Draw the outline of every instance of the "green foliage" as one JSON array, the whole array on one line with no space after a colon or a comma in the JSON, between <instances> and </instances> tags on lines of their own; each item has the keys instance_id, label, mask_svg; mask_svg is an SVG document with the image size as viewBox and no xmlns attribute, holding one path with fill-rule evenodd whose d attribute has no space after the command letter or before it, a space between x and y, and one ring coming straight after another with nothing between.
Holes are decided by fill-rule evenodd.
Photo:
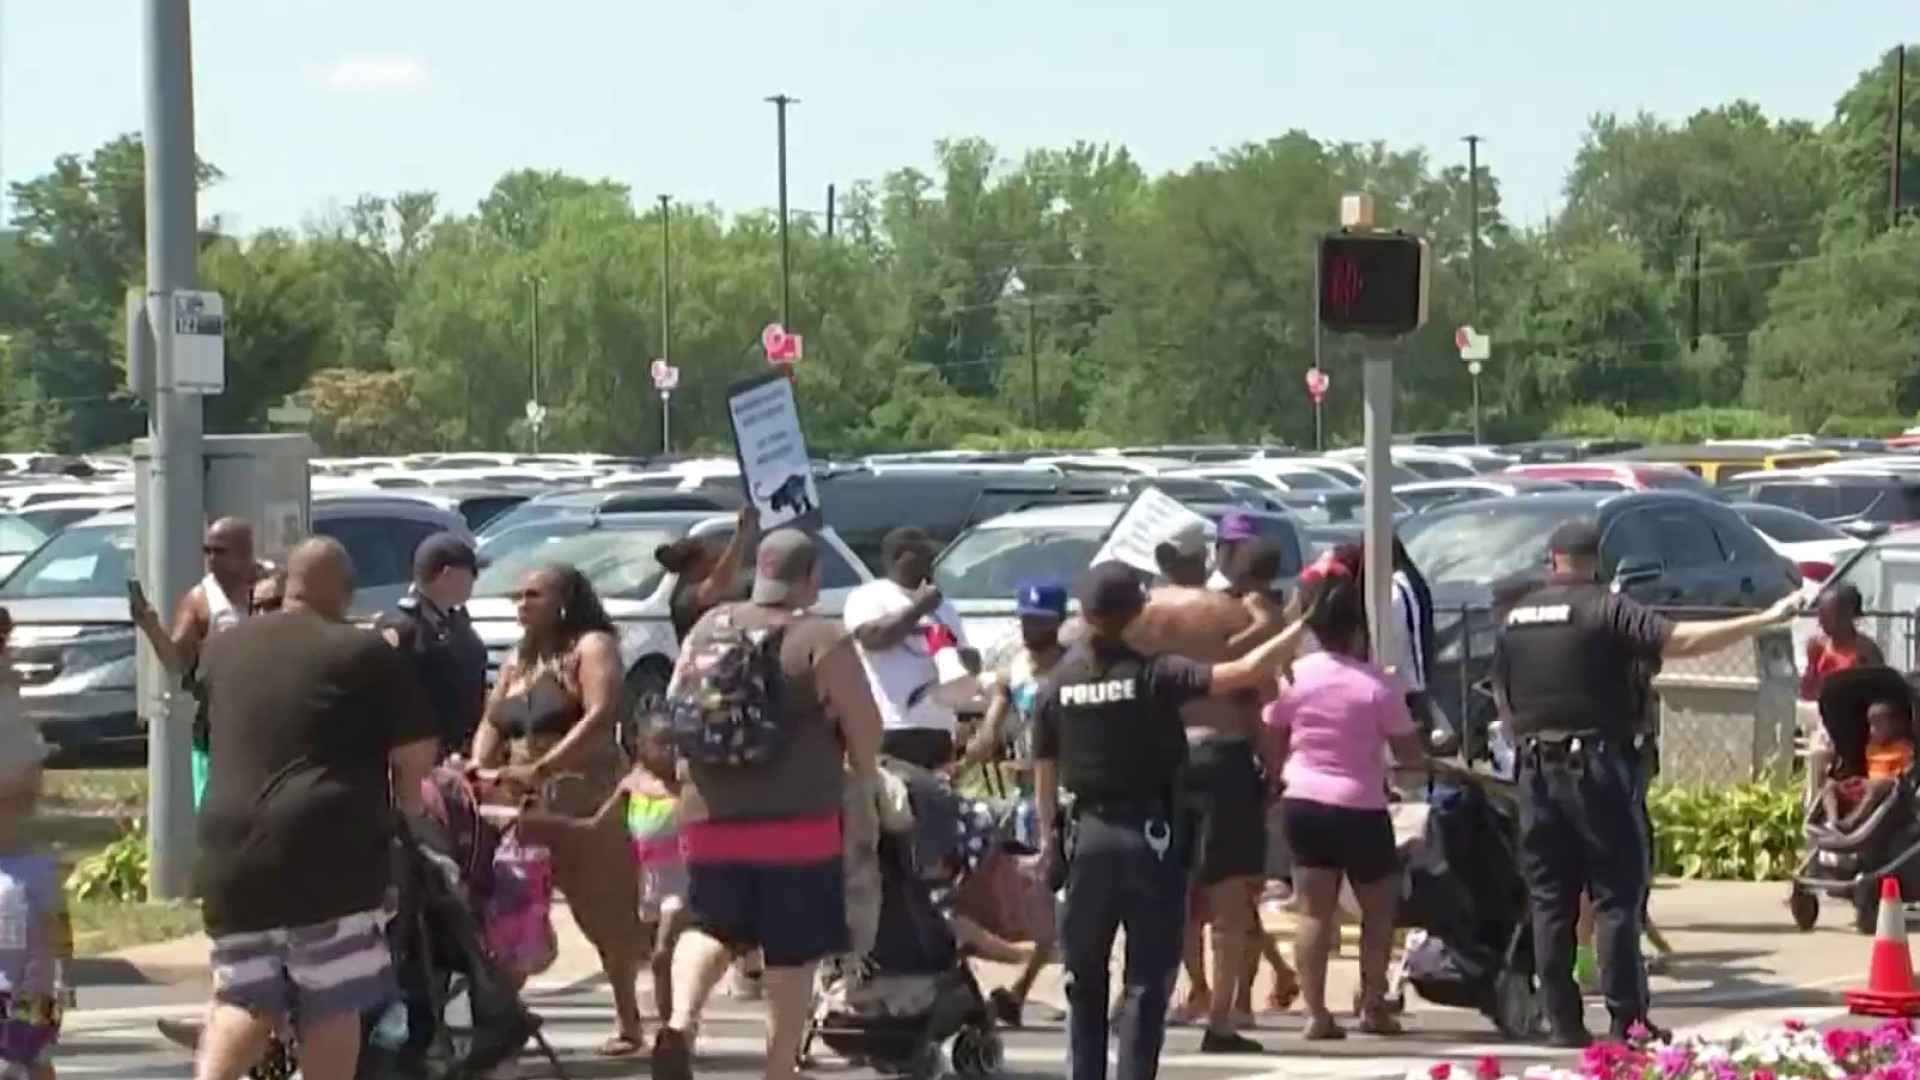
<instances>
[{"instance_id":1,"label":"green foliage","mask_svg":"<svg viewBox=\"0 0 1920 1080\"><path fill-rule=\"evenodd\" d=\"M143 902L149 897L149 846L144 818L126 818L121 823L121 835L105 847L85 857L75 864L66 882L67 891L75 899L85 901L110 900L128 902Z\"/></svg>"},{"instance_id":2,"label":"green foliage","mask_svg":"<svg viewBox=\"0 0 1920 1080\"><path fill-rule=\"evenodd\" d=\"M1648 804L1656 842L1655 865L1658 875L1711 880L1767 881L1784 879L1795 869L1803 844L1803 793L1799 787L1750 782L1732 787L1703 787L1657 786L1649 793Z\"/></svg>"},{"instance_id":3,"label":"green foliage","mask_svg":"<svg viewBox=\"0 0 1920 1080\"><path fill-rule=\"evenodd\" d=\"M1742 100L1671 122L1645 115L1595 117L1569 168L1563 213L1529 231L1506 220L1497 176L1439 163L1424 150L1322 140L1298 129L1230 149L1168 175L1150 176L1123 147L1082 143L1008 159L977 137L939 141L930 163L846 187L835 236L804 214L792 224L792 326L807 342L798 384L812 442L822 451L961 445L1075 447L1216 439L1312 444L1315 419L1300 378L1316 360L1333 378L1323 417L1329 443L1353 442L1361 431L1358 347L1314 334L1312 237L1332 224L1342 192L1371 192L1380 223L1422 233L1435 253L1429 325L1399 351L1397 420L1409 429L1466 425L1473 384L1451 341L1465 322L1492 334L1493 357L1479 383L1484 431L1511 440L1555 431L1676 442L1810 431L1885 434L1920 408L1920 224L1887 222L1889 52L1840 96L1830 124L1774 119ZM321 399L312 432L328 452L523 445L525 402L536 393L550 412L543 447L646 454L660 447L660 413L646 367L666 351L682 371L672 429L680 449L725 446L727 386L764 370L758 332L780 316L779 231L770 216L683 205L666 214L614 182L525 169L509 172L471 209L444 207L429 191L365 197L309 228L237 238L214 224L203 237L201 274L229 302L229 391L207 404L209 430L258 430L268 409L296 390ZM144 157L131 135L14 186L12 231L0 230L0 447L86 449L122 444L143 430L143 408L122 390L122 293L142 275ZM1920 79L1910 81L1906 170L1920 177ZM662 342L662 229L671 229L671 342Z\"/></svg>"}]
</instances>

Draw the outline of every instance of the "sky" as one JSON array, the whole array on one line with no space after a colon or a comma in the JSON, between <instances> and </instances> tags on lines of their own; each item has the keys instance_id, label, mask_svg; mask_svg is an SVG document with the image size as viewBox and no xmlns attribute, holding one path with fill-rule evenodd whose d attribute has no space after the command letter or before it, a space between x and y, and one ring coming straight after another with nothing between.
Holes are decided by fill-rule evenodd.
<instances>
[{"instance_id":1,"label":"sky","mask_svg":"<svg viewBox=\"0 0 1920 1080\"><path fill-rule=\"evenodd\" d=\"M1745 96L1772 114L1824 120L1857 75L1900 40L1920 40L1920 6L1902 0L1330 0L725 0L199 0L193 3L198 151L226 175L200 208L239 231L312 222L365 194L432 188L447 209L469 209L505 170L534 166L624 182L642 202L661 194L736 211L776 204L775 92L796 96L789 123L792 207L819 211L829 182L844 186L907 165L927 166L938 138L984 136L1005 155L1082 140L1125 144L1150 171L1177 170L1224 149L1301 128L1320 138L1425 146L1439 163L1464 161L1463 134L1477 133L1511 219L1536 223L1552 212L1589 115L1646 110L1670 119ZM82 152L142 124L141 0L0 0L0 178L16 182L41 173L59 153Z\"/></svg>"}]
</instances>

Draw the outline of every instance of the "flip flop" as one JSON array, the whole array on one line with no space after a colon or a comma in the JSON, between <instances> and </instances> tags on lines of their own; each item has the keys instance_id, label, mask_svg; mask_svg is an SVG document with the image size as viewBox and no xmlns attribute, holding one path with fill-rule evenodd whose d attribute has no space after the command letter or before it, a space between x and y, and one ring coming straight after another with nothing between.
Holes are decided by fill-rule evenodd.
<instances>
[{"instance_id":1,"label":"flip flop","mask_svg":"<svg viewBox=\"0 0 1920 1080\"><path fill-rule=\"evenodd\" d=\"M597 1057L608 1059L615 1059L635 1056L647 1048L643 1035L631 1035L624 1033L616 1033L598 1046L594 1052Z\"/></svg>"}]
</instances>

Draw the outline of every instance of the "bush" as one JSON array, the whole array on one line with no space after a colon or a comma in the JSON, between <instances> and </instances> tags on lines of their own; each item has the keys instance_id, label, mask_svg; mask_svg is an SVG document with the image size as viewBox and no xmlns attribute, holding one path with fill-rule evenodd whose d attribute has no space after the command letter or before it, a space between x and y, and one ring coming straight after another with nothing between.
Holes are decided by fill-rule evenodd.
<instances>
[{"instance_id":1,"label":"bush","mask_svg":"<svg viewBox=\"0 0 1920 1080\"><path fill-rule=\"evenodd\" d=\"M1711 880L1767 881L1784 879L1793 872L1801 855L1803 815L1801 788L1765 783L1751 783L1727 787L1656 786L1647 798L1655 837L1655 864L1658 875Z\"/></svg>"},{"instance_id":2,"label":"bush","mask_svg":"<svg viewBox=\"0 0 1920 1080\"><path fill-rule=\"evenodd\" d=\"M1692 445L1715 439L1751 439L1774 438L1793 433L1792 420L1752 409L1705 406L1644 415L1621 415L1602 407L1589 405L1570 409L1560 415L1550 427L1556 435L1632 439L1650 445Z\"/></svg>"},{"instance_id":3,"label":"bush","mask_svg":"<svg viewBox=\"0 0 1920 1080\"><path fill-rule=\"evenodd\" d=\"M90 901L145 902L150 894L149 852L144 819L131 818L122 821L122 835L100 850L80 860L69 874L66 884L67 890L75 900Z\"/></svg>"}]
</instances>

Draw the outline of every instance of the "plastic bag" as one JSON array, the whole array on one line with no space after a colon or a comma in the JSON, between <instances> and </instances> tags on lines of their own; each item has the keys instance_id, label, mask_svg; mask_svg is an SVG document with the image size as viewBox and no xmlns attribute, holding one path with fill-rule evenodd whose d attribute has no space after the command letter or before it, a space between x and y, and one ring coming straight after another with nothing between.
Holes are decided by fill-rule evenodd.
<instances>
[{"instance_id":1,"label":"plastic bag","mask_svg":"<svg viewBox=\"0 0 1920 1080\"><path fill-rule=\"evenodd\" d=\"M493 887L484 904L484 934L487 947L501 965L522 979L545 972L557 959L558 944L552 916L554 886L550 852L544 847L525 843L516 831L509 831L496 848L492 859Z\"/></svg>"}]
</instances>

